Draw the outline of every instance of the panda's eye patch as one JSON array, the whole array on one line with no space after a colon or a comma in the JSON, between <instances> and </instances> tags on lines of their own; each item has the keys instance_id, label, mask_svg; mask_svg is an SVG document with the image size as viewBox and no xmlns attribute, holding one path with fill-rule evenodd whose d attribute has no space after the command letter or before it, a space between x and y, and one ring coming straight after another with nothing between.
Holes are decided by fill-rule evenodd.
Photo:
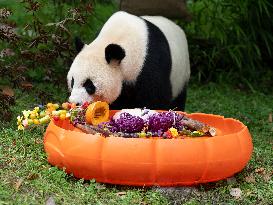
<instances>
[{"instance_id":1,"label":"panda's eye patch","mask_svg":"<svg viewBox=\"0 0 273 205\"><path fill-rule=\"evenodd\" d=\"M95 93L95 89L96 89L93 83L90 79L88 79L84 82L83 86L86 90L89 95L91 95Z\"/></svg>"},{"instance_id":2,"label":"panda's eye patch","mask_svg":"<svg viewBox=\"0 0 273 205\"><path fill-rule=\"evenodd\" d=\"M73 88L74 84L74 78L72 76L71 84L71 88Z\"/></svg>"}]
</instances>

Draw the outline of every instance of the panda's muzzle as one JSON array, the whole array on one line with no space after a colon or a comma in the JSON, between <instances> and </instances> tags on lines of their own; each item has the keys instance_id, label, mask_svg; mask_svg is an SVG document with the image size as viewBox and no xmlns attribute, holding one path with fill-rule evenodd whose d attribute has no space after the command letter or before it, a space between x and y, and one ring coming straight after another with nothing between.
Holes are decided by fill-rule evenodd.
<instances>
[{"instance_id":1,"label":"panda's muzzle","mask_svg":"<svg viewBox=\"0 0 273 205\"><path fill-rule=\"evenodd\" d=\"M88 79L84 82L83 86L88 94L91 95L93 95L95 93L96 89L96 88L93 83L90 79Z\"/></svg>"}]
</instances>

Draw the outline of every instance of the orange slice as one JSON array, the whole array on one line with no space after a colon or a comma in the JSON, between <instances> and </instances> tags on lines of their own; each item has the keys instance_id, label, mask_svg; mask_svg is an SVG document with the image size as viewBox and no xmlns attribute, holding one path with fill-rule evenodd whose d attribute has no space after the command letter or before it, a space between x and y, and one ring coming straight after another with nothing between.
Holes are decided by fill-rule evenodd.
<instances>
[{"instance_id":1,"label":"orange slice","mask_svg":"<svg viewBox=\"0 0 273 205\"><path fill-rule=\"evenodd\" d=\"M96 101L88 106L85 117L86 117L86 121L88 124L97 125L103 122L105 122L109 120L109 105L105 102L100 101Z\"/></svg>"}]
</instances>

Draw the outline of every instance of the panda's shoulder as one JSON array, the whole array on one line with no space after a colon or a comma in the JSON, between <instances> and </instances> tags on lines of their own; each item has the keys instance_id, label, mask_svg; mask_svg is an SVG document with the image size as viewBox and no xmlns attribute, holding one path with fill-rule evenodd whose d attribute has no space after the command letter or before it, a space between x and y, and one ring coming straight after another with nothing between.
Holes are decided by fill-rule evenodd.
<instances>
[{"instance_id":1,"label":"panda's shoulder","mask_svg":"<svg viewBox=\"0 0 273 205\"><path fill-rule=\"evenodd\" d=\"M119 12L115 12L107 21L104 25L105 26L115 24L115 25L118 24L120 29L121 27L122 29L122 24L137 24L141 22L142 21L140 17L133 15L124 11L117 11Z\"/></svg>"},{"instance_id":2,"label":"panda's shoulder","mask_svg":"<svg viewBox=\"0 0 273 205\"><path fill-rule=\"evenodd\" d=\"M141 18L146 19L144 20L148 21L156 26L164 33L174 32L183 33L183 31L181 27L180 27L172 21L167 18L160 16L141 16Z\"/></svg>"}]
</instances>

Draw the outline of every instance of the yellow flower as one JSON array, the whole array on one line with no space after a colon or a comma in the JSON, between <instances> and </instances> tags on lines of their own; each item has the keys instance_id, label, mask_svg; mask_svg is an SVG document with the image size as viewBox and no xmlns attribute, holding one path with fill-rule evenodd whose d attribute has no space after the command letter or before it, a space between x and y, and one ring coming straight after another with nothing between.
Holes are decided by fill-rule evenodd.
<instances>
[{"instance_id":1,"label":"yellow flower","mask_svg":"<svg viewBox=\"0 0 273 205\"><path fill-rule=\"evenodd\" d=\"M24 126L22 124L23 117L19 116L17 116L17 120L18 130L24 130Z\"/></svg>"},{"instance_id":2,"label":"yellow flower","mask_svg":"<svg viewBox=\"0 0 273 205\"><path fill-rule=\"evenodd\" d=\"M177 137L178 136L178 132L177 129L176 129L172 127L168 130L171 132L171 133L173 137Z\"/></svg>"},{"instance_id":3,"label":"yellow flower","mask_svg":"<svg viewBox=\"0 0 273 205\"><path fill-rule=\"evenodd\" d=\"M24 126L21 124L18 125L18 130L24 130Z\"/></svg>"},{"instance_id":4,"label":"yellow flower","mask_svg":"<svg viewBox=\"0 0 273 205\"><path fill-rule=\"evenodd\" d=\"M36 117L36 118L40 116L39 115L37 111L35 110L34 110L30 112L30 115L32 115Z\"/></svg>"},{"instance_id":5,"label":"yellow flower","mask_svg":"<svg viewBox=\"0 0 273 205\"><path fill-rule=\"evenodd\" d=\"M19 116L17 116L17 125L22 124L23 117Z\"/></svg>"},{"instance_id":6,"label":"yellow flower","mask_svg":"<svg viewBox=\"0 0 273 205\"><path fill-rule=\"evenodd\" d=\"M47 108L49 108L53 106L53 104L52 103L48 103L47 106Z\"/></svg>"},{"instance_id":7,"label":"yellow flower","mask_svg":"<svg viewBox=\"0 0 273 205\"><path fill-rule=\"evenodd\" d=\"M23 114L25 119L27 119L29 116L31 112L30 110L26 110L22 111Z\"/></svg>"},{"instance_id":8,"label":"yellow flower","mask_svg":"<svg viewBox=\"0 0 273 205\"><path fill-rule=\"evenodd\" d=\"M34 110L36 112L40 111L39 110L39 107L35 107Z\"/></svg>"}]
</instances>

